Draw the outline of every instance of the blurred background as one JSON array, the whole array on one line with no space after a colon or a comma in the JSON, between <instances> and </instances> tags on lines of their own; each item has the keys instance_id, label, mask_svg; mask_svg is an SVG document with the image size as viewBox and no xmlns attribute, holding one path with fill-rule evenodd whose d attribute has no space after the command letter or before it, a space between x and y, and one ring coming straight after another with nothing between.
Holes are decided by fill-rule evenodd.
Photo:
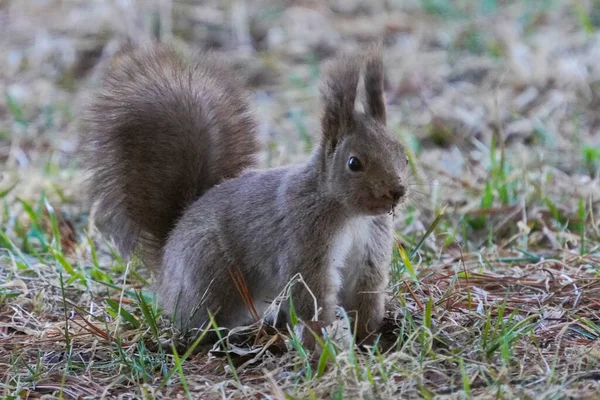
<instances>
[{"instance_id":1,"label":"blurred background","mask_svg":"<svg viewBox=\"0 0 600 400\"><path fill-rule=\"evenodd\" d=\"M408 146L412 162L412 200L398 224L406 234L424 229L444 204L456 218L440 229L461 240L485 227L479 214L507 216L507 206L551 213L575 214L579 200L598 193L598 172L600 165L600 9L599 0L516 0L448 1L444 0L218 1L163 0L155 1L0 0L0 157L3 167L1 187L4 191L16 184L15 194L34 199L42 192L60 198L65 209L73 208L73 219L83 210L78 155L79 116L109 57L126 42L141 44L155 40L168 41L189 49L208 47L229 55L253 88L254 102L261 122L262 162L267 167L303 160L319 138L318 80L322 61L341 51L380 39L385 44L386 90L390 130ZM519 231L513 226L507 234Z\"/></svg>"},{"instance_id":2,"label":"blurred background","mask_svg":"<svg viewBox=\"0 0 600 400\"><path fill-rule=\"evenodd\" d=\"M244 0L213 1L167 0L0 0L0 366L0 385L6 396L26 396L25 391L70 391L72 397L133 392L142 397L174 367L170 349L160 347L171 340L148 307L149 301L136 290L150 291L144 266L129 267L96 232L87 229L89 208L83 195L80 116L110 57L125 43L144 44L159 39L189 50L208 47L229 56L249 83L260 124L261 160L264 167L303 161L320 139L318 85L323 61L341 51L376 41L384 42L389 131L406 145L411 167L409 202L396 218L399 243L409 256L396 252L392 263L388 323L382 332L403 348L382 358L370 355L359 362L339 354L334 368L312 380L301 351L280 356L262 355L256 367L238 371L245 385L230 382L223 357L195 358L183 366L192 390L221 399L232 387L247 396L263 392L265 398L283 398L280 388L294 398L327 398L344 378L345 394L333 398L390 398L401 393L407 397L431 398L463 390L466 398L477 389L493 398L592 398L598 392L600 259L600 0L360 0L298 1Z\"/></svg>"}]
</instances>

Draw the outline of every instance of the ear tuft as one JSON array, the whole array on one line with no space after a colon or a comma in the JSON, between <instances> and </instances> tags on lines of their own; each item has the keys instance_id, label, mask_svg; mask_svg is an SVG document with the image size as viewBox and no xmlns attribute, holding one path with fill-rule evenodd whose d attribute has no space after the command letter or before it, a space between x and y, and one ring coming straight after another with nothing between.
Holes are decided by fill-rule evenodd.
<instances>
[{"instance_id":1,"label":"ear tuft","mask_svg":"<svg viewBox=\"0 0 600 400\"><path fill-rule=\"evenodd\" d=\"M328 150L333 151L344 130L354 126L354 110L361 67L358 56L351 54L344 54L331 61L326 67L325 76L321 84L321 96L323 104L323 113L321 122L324 141L329 144Z\"/></svg>"},{"instance_id":2,"label":"ear tuft","mask_svg":"<svg viewBox=\"0 0 600 400\"><path fill-rule=\"evenodd\" d=\"M369 46L366 56L366 65L364 79L366 98L365 108L368 115L385 124L386 122L386 110L384 94L384 72L382 52L382 47L380 43Z\"/></svg>"}]
</instances>

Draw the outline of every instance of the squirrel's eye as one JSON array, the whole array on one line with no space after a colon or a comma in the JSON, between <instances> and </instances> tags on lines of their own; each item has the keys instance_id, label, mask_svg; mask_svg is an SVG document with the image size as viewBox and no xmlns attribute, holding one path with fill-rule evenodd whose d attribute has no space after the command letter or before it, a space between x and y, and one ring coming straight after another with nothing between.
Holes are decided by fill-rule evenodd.
<instances>
[{"instance_id":1,"label":"squirrel's eye","mask_svg":"<svg viewBox=\"0 0 600 400\"><path fill-rule=\"evenodd\" d=\"M363 166L359 159L355 157L350 157L348 161L348 166L351 171L356 172L361 171L363 170Z\"/></svg>"}]
</instances>

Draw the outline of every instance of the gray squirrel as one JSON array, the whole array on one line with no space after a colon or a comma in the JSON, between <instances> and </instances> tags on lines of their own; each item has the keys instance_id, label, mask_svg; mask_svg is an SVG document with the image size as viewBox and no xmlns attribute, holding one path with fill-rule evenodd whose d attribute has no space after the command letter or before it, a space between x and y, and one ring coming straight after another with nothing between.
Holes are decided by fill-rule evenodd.
<instances>
[{"instance_id":1,"label":"gray squirrel","mask_svg":"<svg viewBox=\"0 0 600 400\"><path fill-rule=\"evenodd\" d=\"M239 271L257 312L262 317L270 302L279 295L291 278L300 274L307 286L293 285L291 292L294 308L299 318L308 321L315 315L315 298L322 324L333 323L338 305L355 317L357 339L362 341L378 329L384 316L384 299L394 242L393 213L407 198L407 157L401 143L387 130L384 94L384 71L380 46L372 46L362 52L342 54L328 63L321 87L321 139L307 163L263 170L257 168L257 123L253 116L245 86L225 59L209 51L189 57L162 43L142 48L127 48L114 57L87 111L85 137L88 147L85 158L90 171L89 193L96 206L95 217L98 228L115 242L125 258L135 252L154 271L156 293L162 308L182 330L207 326L210 312L219 326L230 329L252 322L252 315L232 279L232 271ZM365 88L362 112L355 107L361 73Z\"/></svg>"}]
</instances>

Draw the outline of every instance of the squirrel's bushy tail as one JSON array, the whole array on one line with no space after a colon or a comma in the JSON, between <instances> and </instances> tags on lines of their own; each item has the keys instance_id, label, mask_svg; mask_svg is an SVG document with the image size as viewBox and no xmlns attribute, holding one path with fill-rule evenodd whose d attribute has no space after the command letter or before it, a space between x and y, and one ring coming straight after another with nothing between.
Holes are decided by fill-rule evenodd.
<instances>
[{"instance_id":1,"label":"squirrel's bushy tail","mask_svg":"<svg viewBox=\"0 0 600 400\"><path fill-rule=\"evenodd\" d=\"M143 260L152 265L158 263L161 252L169 233L187 206L220 181L237 176L246 168L255 166L258 147L255 121L251 114L247 94L231 68L214 54L204 53L190 60L166 45L155 45L149 48L126 49L112 59L99 91L87 111L84 144L87 148L85 155L90 174L89 189L91 200L96 203L95 222L103 232L114 239L124 257L130 255L132 251L139 250Z\"/></svg>"}]
</instances>

